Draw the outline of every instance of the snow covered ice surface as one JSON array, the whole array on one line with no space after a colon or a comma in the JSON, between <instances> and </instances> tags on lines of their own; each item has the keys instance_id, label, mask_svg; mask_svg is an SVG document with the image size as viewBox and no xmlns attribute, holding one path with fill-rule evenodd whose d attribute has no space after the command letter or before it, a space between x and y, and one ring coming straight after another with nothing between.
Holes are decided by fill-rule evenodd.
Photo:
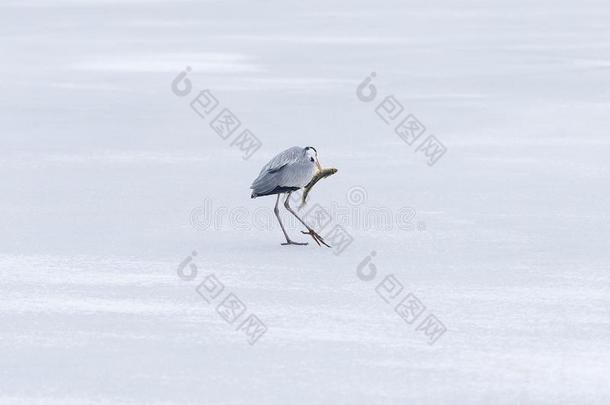
<instances>
[{"instance_id":1,"label":"snow covered ice surface","mask_svg":"<svg viewBox=\"0 0 610 405\"><path fill-rule=\"evenodd\" d=\"M287 1L3 0L0 4L0 404L517 404L610 404L609 180L610 176L610 4L605 0L561 1ZM293 220L288 226L292 238L310 245L282 247L283 236L272 215L273 196L251 200L248 187L268 158L292 145L316 146L322 164L340 171L316 185L302 214L318 204L333 216L328 228L340 223L354 240L342 251L317 247ZM263 144L248 160L235 142L238 132L223 140L209 125L221 108L228 108ZM425 126L425 134L410 146L394 132L397 123L410 113ZM410 292L426 309L409 325L394 310ZM205 88L220 102L212 116L200 117L189 104ZM385 123L375 108L390 95L405 108L394 122ZM433 134L447 149L433 166L418 145ZM212 273L225 288L208 304L195 289ZM253 346L241 324L252 313L267 327ZM355 89L374 71L375 101L360 101ZM237 297L247 308L234 321L220 305L226 297ZM189 66L190 94L174 95L172 81ZM384 210L392 215L391 223L367 225L362 218ZM447 328L442 335L420 325L431 314Z\"/></svg>"}]
</instances>

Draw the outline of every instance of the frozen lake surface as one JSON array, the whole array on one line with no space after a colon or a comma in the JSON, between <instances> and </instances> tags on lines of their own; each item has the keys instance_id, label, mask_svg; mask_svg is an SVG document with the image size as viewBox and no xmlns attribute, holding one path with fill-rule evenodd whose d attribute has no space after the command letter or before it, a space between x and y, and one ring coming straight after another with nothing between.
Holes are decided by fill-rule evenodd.
<instances>
[{"instance_id":1,"label":"frozen lake surface","mask_svg":"<svg viewBox=\"0 0 610 405\"><path fill-rule=\"evenodd\" d=\"M0 5L0 228L0 404L403 404L407 403L602 404L610 403L610 221L610 115L610 6L607 1L436 1L421 3L393 1L236 2L71 0L4 0ZM272 212L274 197L250 200L249 186L263 165L277 153L293 145L316 146L322 164L340 171L317 185L302 211L319 225L330 240L341 228L348 236L331 248L280 246L283 238ZM227 107L242 125L225 140L211 128L213 118ZM409 143L395 133L396 124L411 114L426 130ZM206 88L220 102L212 114L200 117L189 104ZM262 144L247 160L235 139L247 127ZM432 166L423 144L432 134L447 150ZM395 309L409 296L419 303L404 321ZM283 211L291 236L300 242L308 239ZM368 103L369 86L357 87L369 76L376 97ZM189 66L185 80L172 90L172 81ZM249 329L253 314L265 327ZM401 104L386 111L386 96ZM225 302L237 303L237 312L226 312ZM214 289L207 297L200 284Z\"/></svg>"}]
</instances>

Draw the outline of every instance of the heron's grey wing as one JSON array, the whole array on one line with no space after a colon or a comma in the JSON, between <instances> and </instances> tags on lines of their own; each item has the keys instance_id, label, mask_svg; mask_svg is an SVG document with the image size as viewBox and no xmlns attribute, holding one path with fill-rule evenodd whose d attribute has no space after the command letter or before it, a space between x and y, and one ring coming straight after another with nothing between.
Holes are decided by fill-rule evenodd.
<instances>
[{"instance_id":1,"label":"heron's grey wing","mask_svg":"<svg viewBox=\"0 0 610 405\"><path fill-rule=\"evenodd\" d=\"M274 169L261 174L252 184L251 189L253 189L253 193L259 195L263 195L268 193L272 191L278 187L282 181L282 172L286 166L285 165L278 168Z\"/></svg>"},{"instance_id":2,"label":"heron's grey wing","mask_svg":"<svg viewBox=\"0 0 610 405\"><path fill-rule=\"evenodd\" d=\"M269 171L276 170L280 169L287 164L293 163L299 160L303 155L303 148L296 146L288 149L280 153L270 160L262 169L259 175L261 175Z\"/></svg>"},{"instance_id":3,"label":"heron's grey wing","mask_svg":"<svg viewBox=\"0 0 610 405\"><path fill-rule=\"evenodd\" d=\"M306 184L310 180L312 173L312 166L302 161L291 163L283 167L277 174L281 177L279 180L279 185L285 187L295 187L299 188Z\"/></svg>"},{"instance_id":4,"label":"heron's grey wing","mask_svg":"<svg viewBox=\"0 0 610 405\"><path fill-rule=\"evenodd\" d=\"M299 147L292 147L282 152L274 157L264 166L259 175L252 184L250 188L257 194L263 194L271 191L280 185L284 176L282 174L289 165L298 161L303 155L303 148Z\"/></svg>"},{"instance_id":5,"label":"heron's grey wing","mask_svg":"<svg viewBox=\"0 0 610 405\"><path fill-rule=\"evenodd\" d=\"M272 173L276 173L280 171L289 164L287 163L284 164L278 167L267 170L267 173L272 174Z\"/></svg>"}]
</instances>

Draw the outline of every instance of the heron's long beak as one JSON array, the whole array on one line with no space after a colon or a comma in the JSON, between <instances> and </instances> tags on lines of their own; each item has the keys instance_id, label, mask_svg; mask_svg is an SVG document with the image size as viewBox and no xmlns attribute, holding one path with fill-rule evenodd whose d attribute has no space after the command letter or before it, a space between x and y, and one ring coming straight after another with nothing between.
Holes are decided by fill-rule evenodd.
<instances>
[{"instance_id":1,"label":"heron's long beak","mask_svg":"<svg viewBox=\"0 0 610 405\"><path fill-rule=\"evenodd\" d=\"M320 171L321 173L322 169L321 165L318 160L316 160L316 165L318 169L319 173Z\"/></svg>"}]
</instances>

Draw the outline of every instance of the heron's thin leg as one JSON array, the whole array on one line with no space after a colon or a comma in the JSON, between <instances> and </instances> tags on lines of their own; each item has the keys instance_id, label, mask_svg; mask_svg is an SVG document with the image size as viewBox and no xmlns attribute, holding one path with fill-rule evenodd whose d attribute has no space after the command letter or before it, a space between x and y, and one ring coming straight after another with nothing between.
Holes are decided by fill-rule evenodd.
<instances>
[{"instance_id":1,"label":"heron's thin leg","mask_svg":"<svg viewBox=\"0 0 610 405\"><path fill-rule=\"evenodd\" d=\"M280 194L278 194L276 202L274 209L274 212L276 216L287 241L286 243L282 243L282 245L288 245L292 244L297 245L307 245L307 243L299 243L291 241L286 231L279 215L279 210L278 206L280 197Z\"/></svg>"},{"instance_id":2,"label":"heron's thin leg","mask_svg":"<svg viewBox=\"0 0 610 405\"><path fill-rule=\"evenodd\" d=\"M308 230L308 232L302 231L302 233L310 235L319 246L321 243L328 247L330 247L323 239L319 234L318 234L298 216L292 209L289 204L290 195L291 193L289 192L286 199L284 203L285 208L303 224Z\"/></svg>"}]
</instances>

